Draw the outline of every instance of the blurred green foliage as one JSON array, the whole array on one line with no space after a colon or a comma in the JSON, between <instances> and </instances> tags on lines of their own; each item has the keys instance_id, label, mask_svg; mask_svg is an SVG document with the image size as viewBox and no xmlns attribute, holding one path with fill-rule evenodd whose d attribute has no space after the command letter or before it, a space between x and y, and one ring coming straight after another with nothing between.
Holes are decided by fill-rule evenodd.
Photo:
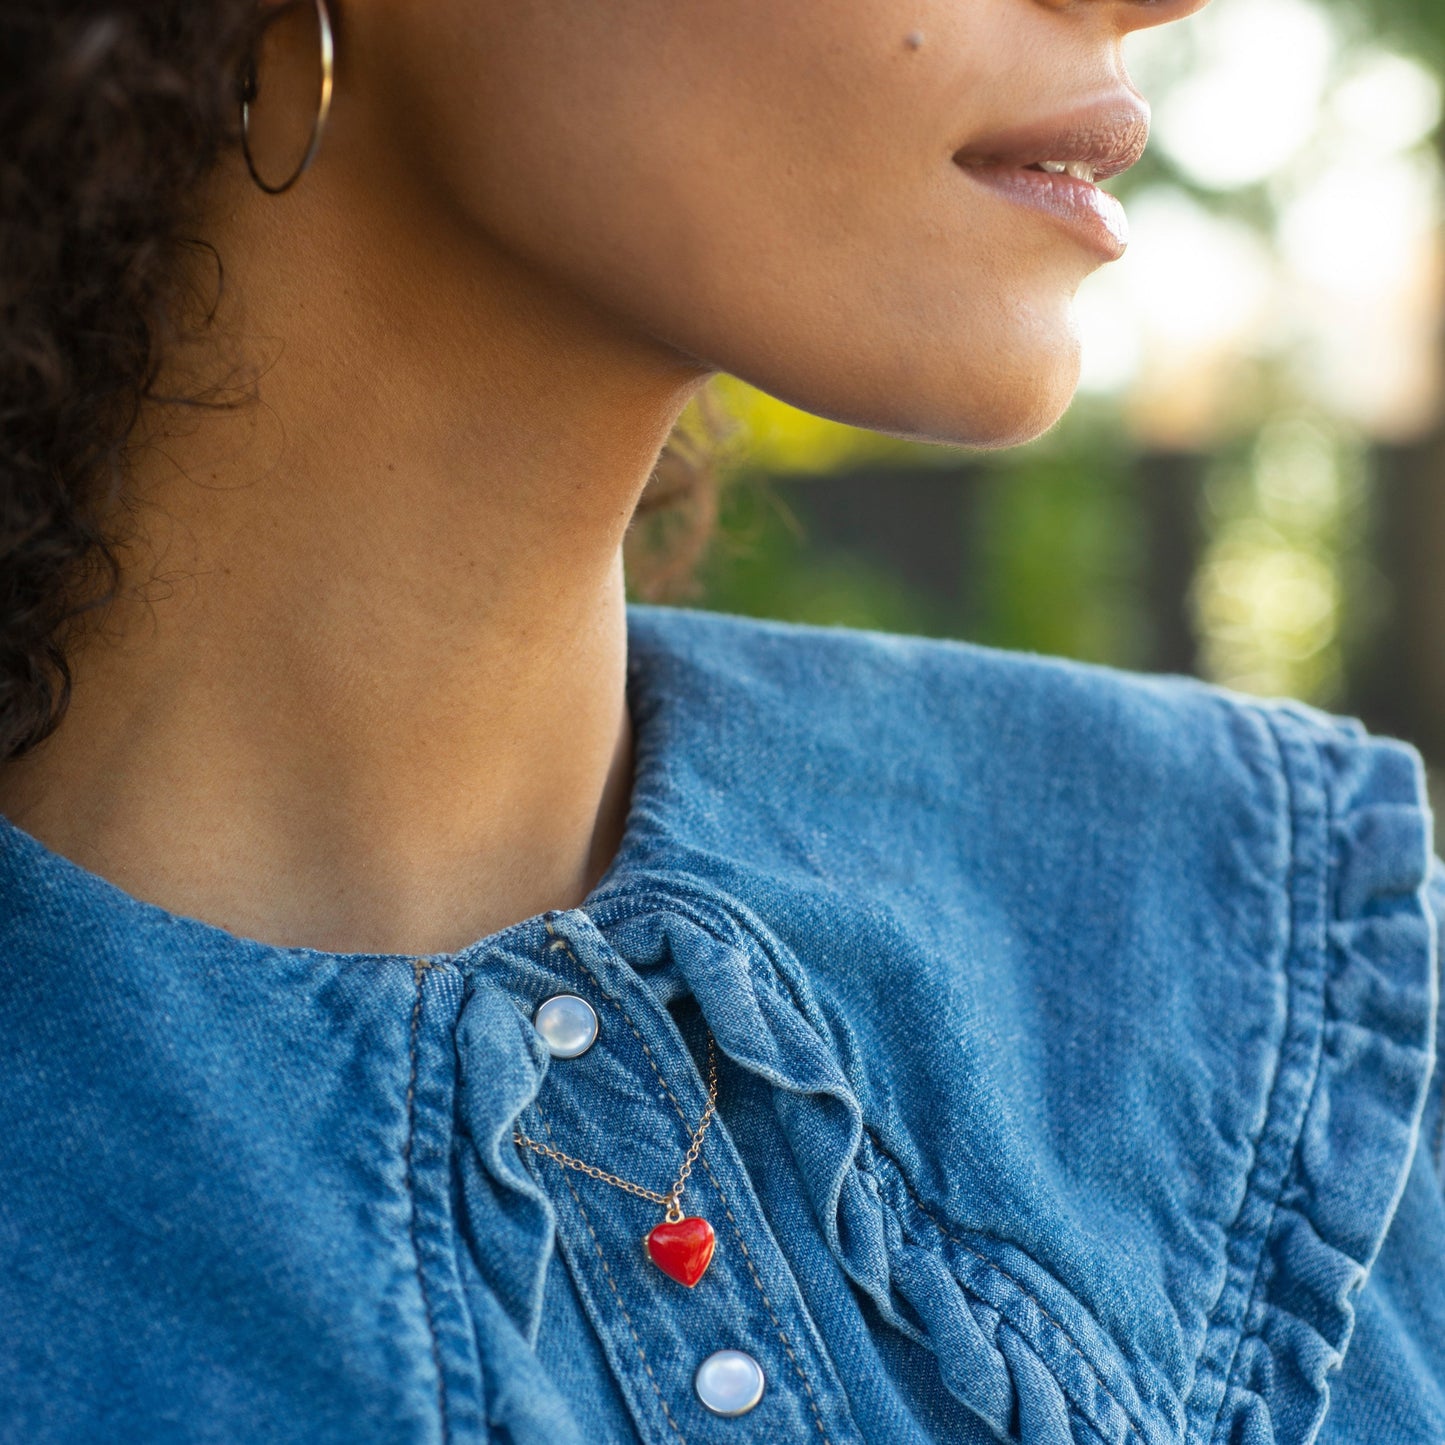
<instances>
[{"instance_id":1,"label":"blurred green foliage","mask_svg":"<svg viewBox=\"0 0 1445 1445\"><path fill-rule=\"evenodd\" d=\"M1437 71L1445 70L1445 5L1438 0L1328 0L1329 7L1354 37L1365 36L1383 38L1404 51L1413 54Z\"/></svg>"},{"instance_id":2,"label":"blurred green foliage","mask_svg":"<svg viewBox=\"0 0 1445 1445\"><path fill-rule=\"evenodd\" d=\"M1106 407L1084 404L1072 424L1023 449L971 456L956 449L893 444L882 446L866 432L850 448L845 430L808 418L829 454L833 477L796 471L782 463L802 438L776 430L767 451L774 465L760 466L755 456L734 472L724 494L720 534L703 572L702 605L739 613L936 636L966 636L992 645L1129 665L1143 662L1147 617L1138 565L1143 555L1130 444ZM957 516L959 565L955 589L920 587L904 565L888 566L865 546L818 542L812 517L830 488L882 456L898 467L926 472L933 488L967 488L970 504ZM885 473L871 481L880 511L897 506Z\"/></svg>"}]
</instances>

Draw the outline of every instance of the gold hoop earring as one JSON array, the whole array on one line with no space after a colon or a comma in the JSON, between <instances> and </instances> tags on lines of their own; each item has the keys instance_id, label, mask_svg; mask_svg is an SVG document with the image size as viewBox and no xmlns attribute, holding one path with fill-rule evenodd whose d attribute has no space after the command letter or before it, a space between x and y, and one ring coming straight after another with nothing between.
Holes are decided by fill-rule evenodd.
<instances>
[{"instance_id":1,"label":"gold hoop earring","mask_svg":"<svg viewBox=\"0 0 1445 1445\"><path fill-rule=\"evenodd\" d=\"M327 0L313 0L317 16L320 39L320 61L321 79L319 103L307 149L298 167L287 179L278 185L269 184L258 173L250 150L249 139L250 105L258 96L255 55L248 56L240 93L242 150L250 175L260 189L271 195L281 194L291 188L312 162L318 150L330 108L334 77L334 40Z\"/></svg>"}]
</instances>

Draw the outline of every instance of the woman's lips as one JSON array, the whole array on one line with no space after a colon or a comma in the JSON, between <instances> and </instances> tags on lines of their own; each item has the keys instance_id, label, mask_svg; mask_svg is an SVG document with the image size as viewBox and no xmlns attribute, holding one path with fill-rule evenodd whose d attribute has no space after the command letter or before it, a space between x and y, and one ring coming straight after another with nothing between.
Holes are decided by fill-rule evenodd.
<instances>
[{"instance_id":1,"label":"woman's lips","mask_svg":"<svg viewBox=\"0 0 1445 1445\"><path fill-rule=\"evenodd\" d=\"M1093 182L1125 172L1143 156L1149 133L1149 106L1129 87L1117 87L1086 103L1078 103L1049 117L1029 120L986 136L975 136L953 155L956 164L975 181L1060 222L1075 239L1106 261L1118 260L1128 245L1127 219L1120 201ZM1038 167L1041 163L1087 167L1090 181Z\"/></svg>"},{"instance_id":2,"label":"woman's lips","mask_svg":"<svg viewBox=\"0 0 1445 1445\"><path fill-rule=\"evenodd\" d=\"M1063 174L1004 164L989 164L957 160L958 168L978 183L1055 219L1077 240L1109 262L1121 258L1128 244L1128 223L1124 207L1118 199L1095 184Z\"/></svg>"}]
</instances>

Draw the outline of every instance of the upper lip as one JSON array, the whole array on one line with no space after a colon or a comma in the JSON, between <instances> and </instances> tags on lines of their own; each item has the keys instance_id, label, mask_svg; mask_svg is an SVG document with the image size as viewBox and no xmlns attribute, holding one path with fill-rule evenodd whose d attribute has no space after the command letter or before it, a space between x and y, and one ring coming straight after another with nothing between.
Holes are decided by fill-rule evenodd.
<instances>
[{"instance_id":1,"label":"upper lip","mask_svg":"<svg viewBox=\"0 0 1445 1445\"><path fill-rule=\"evenodd\" d=\"M1026 166L1043 161L1088 163L1094 167L1096 180L1115 176L1137 163L1146 148L1151 114L1147 103L1131 92L1119 92L1067 112L971 140L953 155L959 164L980 165L998 164Z\"/></svg>"}]
</instances>

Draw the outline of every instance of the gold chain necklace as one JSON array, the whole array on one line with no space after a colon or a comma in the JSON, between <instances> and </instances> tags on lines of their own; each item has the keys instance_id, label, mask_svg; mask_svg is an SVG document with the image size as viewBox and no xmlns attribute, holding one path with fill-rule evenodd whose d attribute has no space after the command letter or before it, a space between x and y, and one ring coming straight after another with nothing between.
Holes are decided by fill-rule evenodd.
<instances>
[{"instance_id":1,"label":"gold chain necklace","mask_svg":"<svg viewBox=\"0 0 1445 1445\"><path fill-rule=\"evenodd\" d=\"M645 1250L654 1263L671 1277L692 1288L710 1265L716 1242L712 1225L704 1217L685 1217L680 1202L692 1170L700 1155L703 1139L715 1114L718 1083L715 1039L708 1030L709 1079L706 1105L673 1185L665 1194L621 1178L514 1130L514 1142L560 1164L666 1208L665 1221L655 1226L644 1238Z\"/></svg>"}]
</instances>

